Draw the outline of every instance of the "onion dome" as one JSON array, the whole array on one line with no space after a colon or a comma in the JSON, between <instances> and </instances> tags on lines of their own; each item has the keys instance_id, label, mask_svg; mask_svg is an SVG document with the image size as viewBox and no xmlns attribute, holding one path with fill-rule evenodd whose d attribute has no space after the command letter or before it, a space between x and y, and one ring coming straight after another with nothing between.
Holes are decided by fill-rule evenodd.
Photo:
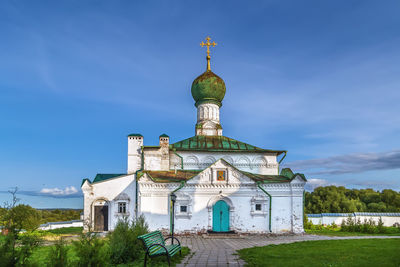
<instances>
[{"instance_id":1,"label":"onion dome","mask_svg":"<svg viewBox=\"0 0 400 267\"><path fill-rule=\"evenodd\" d=\"M202 103L209 102L214 103L221 107L222 101L225 95L226 87L224 81L210 70L208 70L202 74L195 79L192 84L191 91L193 99L197 102L195 103L196 107Z\"/></svg>"},{"instance_id":2,"label":"onion dome","mask_svg":"<svg viewBox=\"0 0 400 267\"><path fill-rule=\"evenodd\" d=\"M192 96L196 102L195 104L196 108L199 104L206 103L213 103L218 105L219 107L222 106L222 101L225 95L226 87L224 81L218 76L211 71L210 62L210 46L216 47L214 46L218 45L214 42L210 42L211 38L207 36L206 43L202 42L200 44L202 47L205 46L207 47L207 70L193 81L191 89Z\"/></svg>"}]
</instances>

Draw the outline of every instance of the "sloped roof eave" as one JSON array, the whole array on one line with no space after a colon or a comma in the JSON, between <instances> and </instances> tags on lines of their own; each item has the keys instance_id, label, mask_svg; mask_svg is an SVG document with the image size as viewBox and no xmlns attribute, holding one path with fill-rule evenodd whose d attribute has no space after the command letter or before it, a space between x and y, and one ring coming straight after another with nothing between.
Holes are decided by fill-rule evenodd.
<instances>
[{"instance_id":1,"label":"sloped roof eave","mask_svg":"<svg viewBox=\"0 0 400 267\"><path fill-rule=\"evenodd\" d=\"M193 178L202 172L204 170L177 170L176 173L175 172L175 170L163 171L157 171L145 170L138 173L138 180L145 174L149 175L148 176L153 182L158 183L165 183L172 182L174 183L185 182ZM175 177L171 176L171 174L173 175L175 174ZM189 173L189 175L184 175L182 174L186 174Z\"/></svg>"},{"instance_id":2,"label":"sloped roof eave","mask_svg":"<svg viewBox=\"0 0 400 267\"><path fill-rule=\"evenodd\" d=\"M90 184L93 184L107 181L119 178L130 175L132 174L97 174L94 179L92 183Z\"/></svg>"}]
</instances>

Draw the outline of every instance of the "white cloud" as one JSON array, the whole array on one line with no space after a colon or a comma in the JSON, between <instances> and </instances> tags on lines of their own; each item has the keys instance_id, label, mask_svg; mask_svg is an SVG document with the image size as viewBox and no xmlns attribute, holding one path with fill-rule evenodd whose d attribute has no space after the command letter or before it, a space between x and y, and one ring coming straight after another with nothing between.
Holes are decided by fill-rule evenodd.
<instances>
[{"instance_id":1,"label":"white cloud","mask_svg":"<svg viewBox=\"0 0 400 267\"><path fill-rule=\"evenodd\" d=\"M60 197L63 196L68 196L75 195L79 192L78 191L74 186L68 186L63 190L64 189L54 188L44 188L39 192L43 195L58 196Z\"/></svg>"}]
</instances>

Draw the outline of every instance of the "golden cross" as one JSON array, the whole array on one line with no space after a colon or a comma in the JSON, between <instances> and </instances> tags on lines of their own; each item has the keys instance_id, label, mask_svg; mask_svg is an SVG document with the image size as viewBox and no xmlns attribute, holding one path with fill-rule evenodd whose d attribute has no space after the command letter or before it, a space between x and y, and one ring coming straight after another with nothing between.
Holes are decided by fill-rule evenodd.
<instances>
[{"instance_id":1,"label":"golden cross","mask_svg":"<svg viewBox=\"0 0 400 267\"><path fill-rule=\"evenodd\" d=\"M206 46L207 48L207 71L210 71L211 70L210 65L210 46L214 47L218 44L213 41L214 42L210 42L211 38L208 36L206 37L206 41L204 44L203 40L200 44L201 48L202 47Z\"/></svg>"},{"instance_id":2,"label":"golden cross","mask_svg":"<svg viewBox=\"0 0 400 267\"><path fill-rule=\"evenodd\" d=\"M207 56L210 56L210 49L209 51L210 46L214 47L218 44L213 41L211 44L210 40L212 39L208 36L206 38L206 43L203 42L203 40L200 44L202 48L203 47L206 46L207 48Z\"/></svg>"}]
</instances>

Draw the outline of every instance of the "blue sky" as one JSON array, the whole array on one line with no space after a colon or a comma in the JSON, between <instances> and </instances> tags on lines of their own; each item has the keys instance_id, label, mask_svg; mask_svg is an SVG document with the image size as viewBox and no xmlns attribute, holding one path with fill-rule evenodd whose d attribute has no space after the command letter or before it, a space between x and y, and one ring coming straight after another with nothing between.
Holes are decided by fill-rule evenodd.
<instances>
[{"instance_id":1,"label":"blue sky","mask_svg":"<svg viewBox=\"0 0 400 267\"><path fill-rule=\"evenodd\" d=\"M82 207L80 185L82 178L93 178L96 173L120 173L126 170L127 134L138 131L144 135L145 145L157 144L160 133L169 133L173 142L193 136L196 112L190 90L191 82L206 69L205 52L198 44L209 34L218 44L212 51L212 70L226 81L227 91L221 111L221 120L225 135L264 148L289 150L285 165L308 175L310 189L318 185L336 184L353 188L400 189L400 30L400 1L345 1L55 1L0 1L0 169L2 176L0 186L0 203L10 199L6 191L18 185L21 201L36 207Z\"/></svg>"}]
</instances>

